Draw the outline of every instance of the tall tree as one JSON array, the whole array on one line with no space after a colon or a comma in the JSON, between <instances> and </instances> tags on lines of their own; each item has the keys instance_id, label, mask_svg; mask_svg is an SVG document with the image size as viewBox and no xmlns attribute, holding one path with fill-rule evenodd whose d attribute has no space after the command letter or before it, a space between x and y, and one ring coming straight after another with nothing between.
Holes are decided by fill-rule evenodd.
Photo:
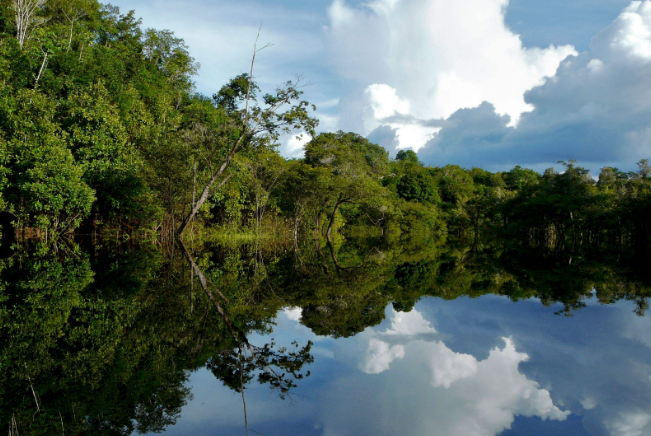
<instances>
[{"instance_id":1,"label":"tall tree","mask_svg":"<svg viewBox=\"0 0 651 436\"><path fill-rule=\"evenodd\" d=\"M221 136L213 144L226 152L220 164L213 170L200 195L179 228L177 234L181 236L197 213L212 193L221 187L224 181L215 188L214 187L239 152L251 145L277 140L282 133L290 133L295 130L305 131L314 136L314 130L319 121L309 115L309 108L317 109L306 101L300 99L302 93L300 76L293 81L286 82L284 86L277 88L275 94L265 94L262 104L258 104L255 95L256 86L253 81L253 70L257 53L269 45L258 49L256 39L249 75L240 76L228 85L226 90L231 92L220 92L216 99L217 103L221 102L218 96L226 94L232 110L226 128L215 134Z\"/></svg>"},{"instance_id":2,"label":"tall tree","mask_svg":"<svg viewBox=\"0 0 651 436\"><path fill-rule=\"evenodd\" d=\"M345 133L340 131L335 133L323 133L313 138L305 147L305 162L315 167L327 167L333 172L333 180L330 187L331 196L334 203L326 235L330 237L337 213L342 204L349 203L361 203L379 197L388 191L379 184L380 179L388 172L389 165L388 152L381 147L354 133Z\"/></svg>"}]
</instances>

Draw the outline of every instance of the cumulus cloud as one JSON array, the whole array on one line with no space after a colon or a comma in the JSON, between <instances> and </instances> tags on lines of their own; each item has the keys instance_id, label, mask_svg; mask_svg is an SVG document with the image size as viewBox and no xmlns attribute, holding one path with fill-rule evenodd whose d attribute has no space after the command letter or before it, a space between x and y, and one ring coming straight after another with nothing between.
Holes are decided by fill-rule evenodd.
<instances>
[{"instance_id":1,"label":"cumulus cloud","mask_svg":"<svg viewBox=\"0 0 651 436\"><path fill-rule=\"evenodd\" d=\"M355 7L343 0L334 0L329 11L331 25L327 32L329 50L340 74L355 83L358 89L339 101L340 127L362 133L392 152L407 147L418 150L422 160L429 164L455 164L503 169L519 164L541 169L563 159L576 159L594 170L606 165L631 168L637 160L649 157L651 148L651 1L634 1L606 28L593 38L590 51L579 54L572 47L524 48L519 37L504 25L508 0L463 0L456 2L440 0L378 0Z\"/></svg>"},{"instance_id":2,"label":"cumulus cloud","mask_svg":"<svg viewBox=\"0 0 651 436\"><path fill-rule=\"evenodd\" d=\"M642 436L648 434L649 426L651 423L651 417L648 413L642 412L635 412L626 414L611 422L607 422L606 425L610 435L617 436Z\"/></svg>"},{"instance_id":3,"label":"cumulus cloud","mask_svg":"<svg viewBox=\"0 0 651 436\"><path fill-rule=\"evenodd\" d=\"M404 357L404 346L400 345L390 346L388 343L373 337L369 342L368 347L365 354L364 359L360 364L360 369L367 374L378 374L389 369L391 363L396 359L400 359Z\"/></svg>"},{"instance_id":4,"label":"cumulus cloud","mask_svg":"<svg viewBox=\"0 0 651 436\"><path fill-rule=\"evenodd\" d=\"M373 84L366 88L365 93L367 97L375 119L384 119L399 114L405 115L409 113L410 109L410 105L408 101L400 99L397 95L396 90L385 84Z\"/></svg>"},{"instance_id":5,"label":"cumulus cloud","mask_svg":"<svg viewBox=\"0 0 651 436\"><path fill-rule=\"evenodd\" d=\"M535 108L532 112L524 113L517 127L512 127L509 119L499 115L500 111L486 103L476 108L459 110L448 119L448 123L420 152L421 158L428 163L439 164L450 162L481 166L506 166L512 164L552 163L560 159L574 158L595 169L602 165L631 166L639 159L648 157L651 152L651 1L632 2L611 25L598 34L592 41L591 52L569 57L561 65L553 78L524 94L526 102Z\"/></svg>"},{"instance_id":6,"label":"cumulus cloud","mask_svg":"<svg viewBox=\"0 0 651 436\"><path fill-rule=\"evenodd\" d=\"M281 153L285 156L290 158L299 157L303 156L304 150L304 146L313 138L305 132L302 132L301 134L289 136L285 141L281 148Z\"/></svg>"},{"instance_id":7,"label":"cumulus cloud","mask_svg":"<svg viewBox=\"0 0 651 436\"><path fill-rule=\"evenodd\" d=\"M509 115L510 124L515 125L521 114L533 108L524 99L524 93L554 74L560 62L575 51L571 46L540 48L524 48L519 37L507 28L504 21L508 0L463 0L452 2L445 0L377 0L354 7L343 0L334 0L329 10L330 24L327 34L331 58L339 73L366 90L351 99L343 98L340 103L341 114L353 112L363 116L341 116L345 128L367 134L386 122L386 118L396 114L409 114L418 119L447 118L459 109L476 107L485 101L491 102L500 115ZM436 133L437 129L417 123L391 123L391 127L402 147L419 148Z\"/></svg>"},{"instance_id":8,"label":"cumulus cloud","mask_svg":"<svg viewBox=\"0 0 651 436\"><path fill-rule=\"evenodd\" d=\"M294 308L287 308L283 310L283 312L286 316L290 320L299 322L301 320L302 316L302 310L299 306Z\"/></svg>"},{"instance_id":9,"label":"cumulus cloud","mask_svg":"<svg viewBox=\"0 0 651 436\"><path fill-rule=\"evenodd\" d=\"M362 340L367 341L367 350L359 366L361 370L374 377L345 381L346 387L335 385L333 392L341 393L353 391L365 392L363 403L355 400L348 394L331 399L324 412L324 434L351 435L362 431L369 434L426 434L445 436L456 434L490 436L499 434L510 427L516 416L532 417L564 421L571 412L562 410L553 402L549 391L520 372L519 365L528 359L528 355L517 351L512 339L503 338L503 346L492 349L486 359L480 360L471 355L455 352L442 341L427 341L408 335L401 336L403 343L394 346L377 337L387 334L376 332ZM383 411L374 420L359 422L358 418L369 410ZM410 400L404 401L406 392Z\"/></svg>"},{"instance_id":10,"label":"cumulus cloud","mask_svg":"<svg viewBox=\"0 0 651 436\"><path fill-rule=\"evenodd\" d=\"M389 308L389 312L391 320L391 327L383 334L388 335L396 335L409 336L432 333L436 333L435 328L431 327L430 322L425 319L421 313L416 310L413 310L409 312L396 312L393 308Z\"/></svg>"},{"instance_id":11,"label":"cumulus cloud","mask_svg":"<svg viewBox=\"0 0 651 436\"><path fill-rule=\"evenodd\" d=\"M458 380L471 377L477 374L478 366L477 360L472 356L468 354L456 353L451 350L441 342L435 342L428 347L428 363L431 373L431 383L434 387L438 387L442 386L448 388Z\"/></svg>"},{"instance_id":12,"label":"cumulus cloud","mask_svg":"<svg viewBox=\"0 0 651 436\"><path fill-rule=\"evenodd\" d=\"M407 313L403 312L398 312L391 308L387 309L388 316L391 320L391 327L384 332L377 334L373 332L369 341L363 358L359 365L360 370L368 374L378 374L389 369L392 362L397 359L401 359L405 356L404 345L399 344L393 346L381 339L375 336L401 337L403 338L426 334L436 333L436 331L424 317L416 310Z\"/></svg>"},{"instance_id":13,"label":"cumulus cloud","mask_svg":"<svg viewBox=\"0 0 651 436\"><path fill-rule=\"evenodd\" d=\"M485 359L481 360L472 355L454 351L441 340L429 339L424 335L437 333L430 323L418 309L405 314L388 307L387 316L390 325L386 330L368 329L355 339L365 352L359 355L358 369L375 377L368 386L358 388L364 390L380 390L365 396L367 402L377 401L381 404L364 406L383 410L384 420L375 428L366 428L366 433L381 434L393 434L401 421L409 421L411 430L406 434L429 434L447 436L454 434L481 435L496 435L510 427L516 416L537 417L542 419L565 420L570 412L559 409L553 402L549 391L520 372L519 365L529 359L528 355L517 351L514 342L509 338L502 338L503 346L493 348ZM349 421L326 420L325 434L355 434L355 430ZM393 396L407 393L417 399L418 407L411 403L409 411L396 406L402 403ZM354 417L357 405L338 398L334 403L347 410L346 416ZM410 421L411 414L419 418Z\"/></svg>"}]
</instances>

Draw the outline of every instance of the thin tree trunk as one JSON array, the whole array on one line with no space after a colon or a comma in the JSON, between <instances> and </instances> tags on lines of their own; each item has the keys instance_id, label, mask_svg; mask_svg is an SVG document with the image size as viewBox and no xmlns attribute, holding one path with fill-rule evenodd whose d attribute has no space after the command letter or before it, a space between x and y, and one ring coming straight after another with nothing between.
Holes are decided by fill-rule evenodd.
<instances>
[{"instance_id":1,"label":"thin tree trunk","mask_svg":"<svg viewBox=\"0 0 651 436\"><path fill-rule=\"evenodd\" d=\"M228 167L239 148L244 136L242 135L233 149L214 176L210 180L206 185L202 193L196 202L190 213L182 223L178 230L177 234L180 237L186 229L188 225L194 218L202 206L212 193L222 187L232 175L232 173L227 176L213 191L212 187L218 179Z\"/></svg>"},{"instance_id":2,"label":"thin tree trunk","mask_svg":"<svg viewBox=\"0 0 651 436\"><path fill-rule=\"evenodd\" d=\"M327 230L326 235L327 238L330 239L331 232L334 225L335 218L339 208L343 201L340 196L337 201L334 208Z\"/></svg>"},{"instance_id":3,"label":"thin tree trunk","mask_svg":"<svg viewBox=\"0 0 651 436\"><path fill-rule=\"evenodd\" d=\"M226 312L217 301L209 288L209 283L199 268L190 254L186 246L180 241L178 242L186 258L190 264L192 269L198 278L200 284L207 296L224 320L232 336L238 343L242 342L248 346L249 344L248 340L242 331L232 324ZM220 295L223 298L227 301L221 292L215 287L215 289Z\"/></svg>"},{"instance_id":4,"label":"thin tree trunk","mask_svg":"<svg viewBox=\"0 0 651 436\"><path fill-rule=\"evenodd\" d=\"M74 21L71 21L71 24L70 33L68 46L66 52L67 53L68 53L71 47L72 37L73 37L74 25Z\"/></svg>"},{"instance_id":5,"label":"thin tree trunk","mask_svg":"<svg viewBox=\"0 0 651 436\"><path fill-rule=\"evenodd\" d=\"M295 245L298 245L298 231L300 219L301 218L297 215L295 218L294 223L293 237Z\"/></svg>"},{"instance_id":6,"label":"thin tree trunk","mask_svg":"<svg viewBox=\"0 0 651 436\"><path fill-rule=\"evenodd\" d=\"M48 52L44 52L44 58L41 67L40 67L38 75L35 79L35 87L38 86L38 83L42 75L42 74L47 66L48 62L48 57L49 53Z\"/></svg>"}]
</instances>

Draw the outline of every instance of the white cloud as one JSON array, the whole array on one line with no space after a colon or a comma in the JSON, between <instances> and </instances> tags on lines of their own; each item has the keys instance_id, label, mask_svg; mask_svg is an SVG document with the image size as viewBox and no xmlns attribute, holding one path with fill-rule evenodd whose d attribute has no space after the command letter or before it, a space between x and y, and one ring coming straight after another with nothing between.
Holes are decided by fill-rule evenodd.
<instances>
[{"instance_id":1,"label":"white cloud","mask_svg":"<svg viewBox=\"0 0 651 436\"><path fill-rule=\"evenodd\" d=\"M552 79L526 93L526 102L536 108L531 112L523 114L517 128L510 127L508 119L498 116L500 110L486 103L477 108L460 110L448 119L440 132L420 153L423 160L429 163L454 163L470 166L498 166L502 168L515 164L534 165L540 163L553 163L560 159L574 158L594 169L607 165L617 166L623 169L633 169L635 161L651 155L651 1L632 2L612 24L597 35L592 41L591 52L568 58L561 65Z\"/></svg>"},{"instance_id":2,"label":"white cloud","mask_svg":"<svg viewBox=\"0 0 651 436\"><path fill-rule=\"evenodd\" d=\"M401 359L405 356L404 345L391 345L383 340L377 338L378 334L371 329L370 337L366 351L361 361L358 366L364 372L368 374L378 374L389 369L392 362L397 359ZM387 314L391 321L391 327L378 335L390 337L408 338L418 335L436 333L436 331L424 317L416 309L409 312L398 312L391 308L387 308Z\"/></svg>"},{"instance_id":3,"label":"white cloud","mask_svg":"<svg viewBox=\"0 0 651 436\"><path fill-rule=\"evenodd\" d=\"M366 103L342 99L340 106L343 113L348 112L346 105L360 106L372 109L375 125L365 117L362 123L358 117L348 117L342 122L345 128L367 134L393 114L410 114L419 119L446 118L459 109L476 107L485 101L492 103L499 114L509 114L514 125L522 113L533 109L524 99L524 93L535 86L542 84L545 78L553 75L562 59L575 52L571 46L525 49L520 39L505 26L504 18L508 1L502 0L380 0L357 7L350 6L343 0L334 0L329 10L330 24L327 34L331 59L341 75L352 80L366 90ZM409 142L414 134L400 133L401 125L392 125L398 131L399 143L416 148L421 141ZM382 90L381 106L377 100L377 90ZM426 134L430 135L436 132L429 128Z\"/></svg>"},{"instance_id":4,"label":"white cloud","mask_svg":"<svg viewBox=\"0 0 651 436\"><path fill-rule=\"evenodd\" d=\"M441 386L448 388L456 381L465 378L471 377L477 374L478 367L476 358L468 354L456 353L451 350L441 342L436 342L431 344L428 351L430 355L429 364L432 376L431 384L435 387Z\"/></svg>"},{"instance_id":5,"label":"white cloud","mask_svg":"<svg viewBox=\"0 0 651 436\"><path fill-rule=\"evenodd\" d=\"M613 24L603 31L594 39L592 48L596 55L616 60L624 58L646 62L651 61L651 4L647 1L633 1L629 6L625 8Z\"/></svg>"},{"instance_id":6,"label":"white cloud","mask_svg":"<svg viewBox=\"0 0 651 436\"><path fill-rule=\"evenodd\" d=\"M302 310L299 306L294 308L289 308L283 309L283 312L288 319L295 321L300 321L302 317Z\"/></svg>"},{"instance_id":7,"label":"white cloud","mask_svg":"<svg viewBox=\"0 0 651 436\"><path fill-rule=\"evenodd\" d=\"M436 436L462 435L495 436L509 428L517 416L565 421L570 412L561 410L553 402L549 391L520 372L519 365L528 359L528 355L517 351L512 339L503 338L504 346L492 349L486 359L480 360L471 355L454 351L442 341L426 341L413 335L413 328L404 329L395 325L420 325L419 331L432 329L420 313L413 311L408 321L393 312L392 328L382 333L369 329L355 340L366 349L358 366L364 373L373 374L372 378L345 379L345 387L334 383L328 403L323 411L324 435L378 434L426 434ZM374 420L359 422L359 418L370 411L382 411ZM348 394L352 392L364 392L364 402L357 398ZM389 344L388 339L399 344ZM400 331L405 334L390 333Z\"/></svg>"},{"instance_id":8,"label":"white cloud","mask_svg":"<svg viewBox=\"0 0 651 436\"><path fill-rule=\"evenodd\" d=\"M585 398L580 401L581 406L586 410L590 410L594 409L597 405L597 403L595 399L591 397L587 397L589 398Z\"/></svg>"},{"instance_id":9,"label":"white cloud","mask_svg":"<svg viewBox=\"0 0 651 436\"><path fill-rule=\"evenodd\" d=\"M389 315L391 318L391 328L387 330L384 334L389 335L396 335L411 336L421 334L436 333L436 329L430 326L430 322L425 319L421 313L416 310L413 310L409 312L396 312L393 308L389 308Z\"/></svg>"},{"instance_id":10,"label":"white cloud","mask_svg":"<svg viewBox=\"0 0 651 436\"><path fill-rule=\"evenodd\" d=\"M423 335L436 333L430 322L417 309L405 314L388 307L386 314L391 326L383 332L370 328L355 338L359 348L366 351L362 354L354 354L358 360L358 368L367 374L374 375L372 380L366 379L370 385L358 386L349 389L373 390L365 394L365 407L383 411L383 419L375 427L364 430L369 434L395 434L397 427L402 428L401 434L424 434L447 436L454 434L485 436L493 436L510 427L516 416L537 417L542 419L565 420L570 412L559 409L553 402L549 391L520 372L519 364L529 359L528 355L517 351L514 342L509 338L502 338L505 346L493 348L483 361L472 355L455 351L440 340L425 340ZM338 415L337 420L325 419L324 434L355 434L355 425L345 417L355 420L360 411L355 412L360 406L341 397L332 401L346 413L339 413L329 410L326 415ZM399 407L405 394L417 400ZM405 431L404 422L409 422L409 430Z\"/></svg>"},{"instance_id":11,"label":"white cloud","mask_svg":"<svg viewBox=\"0 0 651 436\"><path fill-rule=\"evenodd\" d=\"M391 363L396 359L400 359L404 357L404 346L400 345L390 346L388 343L373 337L370 341L363 360L359 366L362 371L368 374L378 374L389 369Z\"/></svg>"},{"instance_id":12,"label":"white cloud","mask_svg":"<svg viewBox=\"0 0 651 436\"><path fill-rule=\"evenodd\" d=\"M396 90L385 84L373 84L366 88L365 93L367 97L375 119L383 119L398 114L405 115L409 113L410 109L410 105L408 101L400 99L396 94Z\"/></svg>"},{"instance_id":13,"label":"white cloud","mask_svg":"<svg viewBox=\"0 0 651 436\"><path fill-rule=\"evenodd\" d=\"M418 150L427 144L427 142L433 138L441 129L437 127L422 126L417 124L405 124L393 123L388 125L395 130L396 138L399 144L397 148L400 149L411 148L415 150Z\"/></svg>"},{"instance_id":14,"label":"white cloud","mask_svg":"<svg viewBox=\"0 0 651 436\"><path fill-rule=\"evenodd\" d=\"M606 425L610 435L615 436L639 436L648 435L649 433L651 421L651 416L644 412L637 412L635 413L628 413L621 416L617 419L611 422L607 422Z\"/></svg>"},{"instance_id":15,"label":"white cloud","mask_svg":"<svg viewBox=\"0 0 651 436\"><path fill-rule=\"evenodd\" d=\"M286 141L281 150L283 155L290 158L295 157L302 157L304 152L304 145L308 143L312 138L308 133L302 132L301 134L295 135L290 136Z\"/></svg>"}]
</instances>

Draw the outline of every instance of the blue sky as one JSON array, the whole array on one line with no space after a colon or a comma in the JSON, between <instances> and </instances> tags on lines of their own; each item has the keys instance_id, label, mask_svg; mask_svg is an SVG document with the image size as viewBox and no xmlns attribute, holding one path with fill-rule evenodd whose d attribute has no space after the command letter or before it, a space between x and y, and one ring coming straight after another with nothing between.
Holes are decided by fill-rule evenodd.
<instances>
[{"instance_id":1,"label":"blue sky","mask_svg":"<svg viewBox=\"0 0 651 436\"><path fill-rule=\"evenodd\" d=\"M244 0L190 1L120 0L113 3L124 10L135 9L146 27L170 29L186 40L194 57L203 65L196 80L198 91L210 95L229 79L247 69L258 25L263 24L261 42L275 45L261 53L254 74L264 89L270 89L300 73L312 84L306 90L306 98L317 105L322 131L345 130L365 135L393 152L400 148L416 148L422 161L432 165L457 164L467 167L479 166L494 170L507 169L517 164L540 170L572 157L594 171L608 165L631 171L639 159L651 157L651 1L601 0L456 0ZM284 138L281 150L287 156L301 156L301 143L291 137Z\"/></svg>"}]
</instances>

